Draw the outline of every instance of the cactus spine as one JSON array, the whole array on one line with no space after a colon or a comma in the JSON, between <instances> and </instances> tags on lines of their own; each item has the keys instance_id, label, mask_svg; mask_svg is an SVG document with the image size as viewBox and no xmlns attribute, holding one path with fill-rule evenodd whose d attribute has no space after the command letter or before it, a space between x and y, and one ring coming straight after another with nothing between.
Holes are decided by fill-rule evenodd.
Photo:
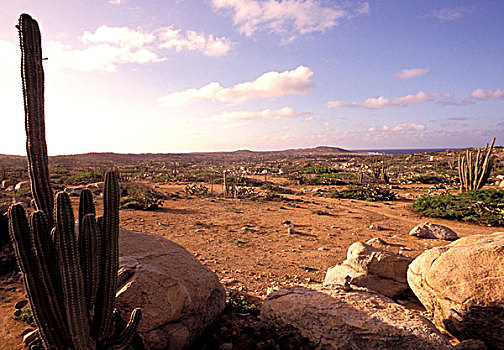
<instances>
[{"instance_id":1,"label":"cactus spine","mask_svg":"<svg viewBox=\"0 0 504 350\"><path fill-rule=\"evenodd\" d=\"M19 27L22 56L22 71L29 170L32 191L38 211L31 214L29 224L23 206L16 204L9 209L9 231L14 244L19 265L23 273L26 288L43 346L47 349L65 350L70 349L119 349L124 347L135 333L141 318L141 309L133 311L127 326L122 332L113 332L115 293L118 265L119 207L119 187L117 175L113 172L107 172L105 182L103 217L95 218L95 210L91 193L84 190L80 199L79 210L78 241L75 232L74 216L69 196L64 191L57 194L55 204L49 180L47 149L45 139L43 96L43 73L39 31L37 22L24 13L19 20Z\"/></svg>"},{"instance_id":2,"label":"cactus spine","mask_svg":"<svg viewBox=\"0 0 504 350\"><path fill-rule=\"evenodd\" d=\"M486 183L490 175L493 165L492 151L495 141L494 137L489 148L488 142L483 151L479 149L474 157L474 153L467 150L465 156L459 156L458 161L458 170L460 182L460 192L463 193L463 192L481 189Z\"/></svg>"}]
</instances>

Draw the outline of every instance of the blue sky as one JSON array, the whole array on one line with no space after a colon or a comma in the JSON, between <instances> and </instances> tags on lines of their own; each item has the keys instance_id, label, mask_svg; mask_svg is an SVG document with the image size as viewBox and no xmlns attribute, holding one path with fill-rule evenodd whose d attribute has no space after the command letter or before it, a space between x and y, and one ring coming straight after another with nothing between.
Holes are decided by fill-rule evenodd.
<instances>
[{"instance_id":1,"label":"blue sky","mask_svg":"<svg viewBox=\"0 0 504 350\"><path fill-rule=\"evenodd\" d=\"M496 136L498 145L504 141L504 2L500 0L406 1L378 0L373 1L267 0L170 0L12 1L3 0L0 4L0 113L3 132L0 153L25 154L25 143L17 32L14 27L20 13L27 12L39 21L42 32L46 86L46 126L50 155L91 152L179 152L247 149L266 150L330 145L351 149L459 147L482 146Z\"/></svg>"}]
</instances>

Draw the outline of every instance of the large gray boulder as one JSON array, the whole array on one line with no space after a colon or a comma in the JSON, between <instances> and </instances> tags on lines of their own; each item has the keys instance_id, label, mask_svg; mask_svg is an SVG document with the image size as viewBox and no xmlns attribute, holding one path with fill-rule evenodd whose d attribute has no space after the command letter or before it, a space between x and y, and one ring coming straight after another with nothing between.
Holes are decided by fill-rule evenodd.
<instances>
[{"instance_id":1,"label":"large gray boulder","mask_svg":"<svg viewBox=\"0 0 504 350\"><path fill-rule=\"evenodd\" d=\"M409 285L422 304L433 314L435 323L445 328L460 339L474 338L483 340L490 349L504 349L504 232L498 232L493 234L477 235L462 238L446 246L434 248L424 252L410 265L407 276Z\"/></svg>"},{"instance_id":2,"label":"large gray boulder","mask_svg":"<svg viewBox=\"0 0 504 350\"><path fill-rule=\"evenodd\" d=\"M225 292L216 275L197 260L181 246L157 235L121 229L119 243L120 257L119 286L117 293L116 305L122 318L127 319L131 311L136 307L142 308L142 318L139 328L139 333L147 349L185 349L210 325L220 316L225 306Z\"/></svg>"},{"instance_id":3,"label":"large gray boulder","mask_svg":"<svg viewBox=\"0 0 504 350\"><path fill-rule=\"evenodd\" d=\"M358 286L367 288L389 297L395 297L408 289L406 274L409 265L413 259L408 257L396 254L386 250L374 247L366 243L356 242L348 247L347 258L343 263L328 269L324 282L325 286L334 285L344 285L347 283Z\"/></svg>"},{"instance_id":4,"label":"large gray boulder","mask_svg":"<svg viewBox=\"0 0 504 350\"><path fill-rule=\"evenodd\" d=\"M281 289L270 294L265 301L261 310L261 319L266 327L271 330L277 339L282 349L372 349L376 350L387 349L443 350L452 348L439 332L428 320L383 296L363 289L357 289L346 291L342 289L330 289L316 286L311 289L300 287L293 287Z\"/></svg>"}]
</instances>

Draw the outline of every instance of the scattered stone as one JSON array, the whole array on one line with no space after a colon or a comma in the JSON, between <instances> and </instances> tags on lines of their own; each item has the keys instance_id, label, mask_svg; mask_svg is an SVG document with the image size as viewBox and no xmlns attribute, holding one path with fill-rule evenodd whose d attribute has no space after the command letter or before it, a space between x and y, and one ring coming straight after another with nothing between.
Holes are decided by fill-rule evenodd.
<instances>
[{"instance_id":1,"label":"scattered stone","mask_svg":"<svg viewBox=\"0 0 504 350\"><path fill-rule=\"evenodd\" d=\"M329 249L325 247L322 247L318 248L318 251L329 251Z\"/></svg>"},{"instance_id":2,"label":"scattered stone","mask_svg":"<svg viewBox=\"0 0 504 350\"><path fill-rule=\"evenodd\" d=\"M27 305L28 303L28 301L26 300L22 300L20 301L19 301L14 305L15 309L21 309Z\"/></svg>"},{"instance_id":3,"label":"scattered stone","mask_svg":"<svg viewBox=\"0 0 504 350\"><path fill-rule=\"evenodd\" d=\"M234 284L238 282L236 279L229 277L225 277L220 280L220 283L225 286Z\"/></svg>"},{"instance_id":4,"label":"scattered stone","mask_svg":"<svg viewBox=\"0 0 504 350\"><path fill-rule=\"evenodd\" d=\"M287 231L289 235L290 234L299 234L299 232L298 232L291 227L288 227Z\"/></svg>"},{"instance_id":5,"label":"scattered stone","mask_svg":"<svg viewBox=\"0 0 504 350\"><path fill-rule=\"evenodd\" d=\"M13 181L11 180L6 179L1 182L0 188L3 189L7 189L9 187L14 185Z\"/></svg>"},{"instance_id":6,"label":"scattered stone","mask_svg":"<svg viewBox=\"0 0 504 350\"><path fill-rule=\"evenodd\" d=\"M138 330L146 349L186 349L206 328L217 320L225 306L225 292L216 275L197 260L181 246L157 235L121 229L119 242L120 260L120 270L129 270L128 277L118 287L116 306L122 318L127 320L132 310L137 307L142 308L142 319Z\"/></svg>"},{"instance_id":7,"label":"scattered stone","mask_svg":"<svg viewBox=\"0 0 504 350\"><path fill-rule=\"evenodd\" d=\"M38 334L38 328L27 333L23 336L23 343L26 347L27 346L31 343L37 338Z\"/></svg>"},{"instance_id":8,"label":"scattered stone","mask_svg":"<svg viewBox=\"0 0 504 350\"><path fill-rule=\"evenodd\" d=\"M409 233L411 236L415 236L420 238L435 239L447 240L452 241L456 240L460 237L452 230L448 227L436 224L432 224L428 222L424 222L423 224L420 224L414 227Z\"/></svg>"},{"instance_id":9,"label":"scattered stone","mask_svg":"<svg viewBox=\"0 0 504 350\"><path fill-rule=\"evenodd\" d=\"M328 269L324 282L325 286L334 285L344 285L347 277L350 277L350 283L357 286L368 288L389 297L395 297L408 289L406 274L409 265L413 259L408 257L396 254L386 250L377 248L365 243L357 242L350 245L347 254L347 259L340 264Z\"/></svg>"},{"instance_id":10,"label":"scattered stone","mask_svg":"<svg viewBox=\"0 0 504 350\"><path fill-rule=\"evenodd\" d=\"M317 286L312 289L297 286L274 291L266 299L261 310L261 319L267 329L271 329L278 341L280 348L291 349L374 349L381 350L390 349L443 350L452 348L435 327L426 319L385 297L363 289L354 289L348 292L341 289L330 289Z\"/></svg>"},{"instance_id":11,"label":"scattered stone","mask_svg":"<svg viewBox=\"0 0 504 350\"><path fill-rule=\"evenodd\" d=\"M30 188L30 181L20 181L22 182L18 182L15 186L15 191L18 192L22 190L29 190Z\"/></svg>"},{"instance_id":12,"label":"scattered stone","mask_svg":"<svg viewBox=\"0 0 504 350\"><path fill-rule=\"evenodd\" d=\"M378 225L372 224L368 226L369 229L381 231L383 230L387 230L383 227Z\"/></svg>"},{"instance_id":13,"label":"scattered stone","mask_svg":"<svg viewBox=\"0 0 504 350\"><path fill-rule=\"evenodd\" d=\"M33 328L29 327L27 328L25 328L21 333L22 337L23 336L32 331L33 331Z\"/></svg>"},{"instance_id":14,"label":"scattered stone","mask_svg":"<svg viewBox=\"0 0 504 350\"><path fill-rule=\"evenodd\" d=\"M388 246L389 244L381 238L377 237L370 239L367 242L366 240L366 244L368 244L375 247L378 246Z\"/></svg>"},{"instance_id":15,"label":"scattered stone","mask_svg":"<svg viewBox=\"0 0 504 350\"><path fill-rule=\"evenodd\" d=\"M497 232L492 234L469 236L458 240L446 246L433 248L424 252L412 262L408 270L408 282L412 290L427 310L433 314L434 322L447 330L459 339L482 339L490 349L504 349L504 232Z\"/></svg>"}]
</instances>

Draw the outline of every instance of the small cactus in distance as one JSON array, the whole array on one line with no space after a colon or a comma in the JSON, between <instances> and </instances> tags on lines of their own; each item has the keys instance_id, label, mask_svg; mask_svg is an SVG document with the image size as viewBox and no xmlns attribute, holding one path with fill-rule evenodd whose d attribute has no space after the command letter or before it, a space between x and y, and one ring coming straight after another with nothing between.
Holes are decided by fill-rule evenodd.
<instances>
[{"instance_id":1,"label":"small cactus in distance","mask_svg":"<svg viewBox=\"0 0 504 350\"><path fill-rule=\"evenodd\" d=\"M44 87L40 33L37 22L26 14L21 14L18 25L22 56L22 71L29 173L36 210L28 219L22 205L16 204L9 209L9 231L13 241L19 266L23 272L26 289L38 330L39 337L45 349L73 349L77 350L100 349L119 349L125 347L136 332L141 316L141 309L134 309L126 328L121 331L114 329L114 310L118 263L119 205L120 198L118 178L114 172L107 172L105 182L103 216L96 218L92 194L84 189L79 206L79 241L76 236L74 218L69 196L63 192L59 192L54 200L49 180L48 161L45 135L43 99Z\"/></svg>"},{"instance_id":2,"label":"small cactus in distance","mask_svg":"<svg viewBox=\"0 0 504 350\"><path fill-rule=\"evenodd\" d=\"M460 191L461 193L469 191L481 189L486 183L489 177L493 167L493 162L492 153L495 140L495 136L490 145L490 148L488 142L483 150L479 149L476 154L467 150L465 156L459 156L458 161L458 170L460 182Z\"/></svg>"}]
</instances>

